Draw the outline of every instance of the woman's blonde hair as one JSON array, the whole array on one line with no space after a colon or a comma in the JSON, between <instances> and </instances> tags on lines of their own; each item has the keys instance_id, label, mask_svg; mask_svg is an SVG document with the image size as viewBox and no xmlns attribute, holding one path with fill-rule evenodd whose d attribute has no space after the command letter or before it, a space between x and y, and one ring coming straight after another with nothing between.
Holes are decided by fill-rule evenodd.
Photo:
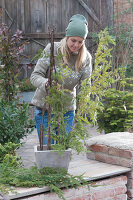
<instances>
[{"instance_id":1,"label":"woman's blonde hair","mask_svg":"<svg viewBox=\"0 0 133 200\"><path fill-rule=\"evenodd\" d=\"M80 49L78 53L78 55L75 65L75 70L78 71L82 68L86 59L87 55L87 47L86 49L84 42ZM68 60L69 60L71 54L67 46L67 37L63 38L61 41L61 45L59 49L60 49L61 53L63 56L63 60L64 64L68 64Z\"/></svg>"}]
</instances>

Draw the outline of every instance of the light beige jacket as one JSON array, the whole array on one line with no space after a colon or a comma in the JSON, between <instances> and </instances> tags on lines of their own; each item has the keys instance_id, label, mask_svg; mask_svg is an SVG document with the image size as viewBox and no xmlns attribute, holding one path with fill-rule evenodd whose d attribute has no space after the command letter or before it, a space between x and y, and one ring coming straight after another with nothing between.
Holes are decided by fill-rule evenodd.
<instances>
[{"instance_id":1,"label":"light beige jacket","mask_svg":"<svg viewBox=\"0 0 133 200\"><path fill-rule=\"evenodd\" d=\"M91 73L92 73L92 69L91 56L89 51L84 65L82 69L77 72L75 70L75 63L77 58L77 54L75 53L72 54L68 63L68 66L71 70L70 76L64 79L64 85L63 83L64 88L70 90L70 94L69 94L71 98L70 102L68 102L67 110L69 111L72 110L76 110L76 86L80 85L82 80L86 79L86 78L90 77ZM45 57L40 58L37 63L31 75L30 79L32 84L37 88L35 92L34 96L31 102L32 104L41 108L43 108L44 104L44 100L46 96L46 94L45 85L48 80L48 72L50 61L49 57L43 56ZM55 42L54 45L54 54L57 55L57 50L60 46L60 42ZM47 53L45 54L50 54L50 44L48 44L44 50Z\"/></svg>"}]
</instances>

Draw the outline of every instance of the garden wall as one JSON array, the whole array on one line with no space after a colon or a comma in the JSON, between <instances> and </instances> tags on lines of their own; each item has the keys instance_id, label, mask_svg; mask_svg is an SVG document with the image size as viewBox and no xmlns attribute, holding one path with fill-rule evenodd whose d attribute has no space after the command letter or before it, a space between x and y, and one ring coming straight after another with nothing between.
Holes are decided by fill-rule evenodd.
<instances>
[{"instance_id":1,"label":"garden wall","mask_svg":"<svg viewBox=\"0 0 133 200\"><path fill-rule=\"evenodd\" d=\"M118 132L116 133L111 133L104 135L99 136L92 138L90 138L87 142L87 146L90 151L87 155L88 159L92 159L95 160L105 163L114 164L112 165L117 165L130 168L132 170L131 171L127 173L127 194L129 199L132 200L133 200L133 134L128 132Z\"/></svg>"},{"instance_id":2,"label":"garden wall","mask_svg":"<svg viewBox=\"0 0 133 200\"><path fill-rule=\"evenodd\" d=\"M127 193L126 195L127 187L126 188L127 181L127 177L124 175L120 175L122 176L119 176L102 180L94 182L91 187L90 185L88 190L88 186L86 186L80 187L76 189L72 188L73 189L67 189L63 190L65 199L68 200L127 200ZM55 193L51 193L47 192L48 193L41 194L36 196L23 198L23 199L28 200L60 200L60 199Z\"/></svg>"}]
</instances>

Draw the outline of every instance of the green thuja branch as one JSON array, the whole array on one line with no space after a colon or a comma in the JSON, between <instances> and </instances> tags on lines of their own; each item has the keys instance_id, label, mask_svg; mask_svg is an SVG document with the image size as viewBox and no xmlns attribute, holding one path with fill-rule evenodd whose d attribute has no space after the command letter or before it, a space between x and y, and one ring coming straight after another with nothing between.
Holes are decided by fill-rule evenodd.
<instances>
[{"instance_id":1,"label":"green thuja branch","mask_svg":"<svg viewBox=\"0 0 133 200\"><path fill-rule=\"evenodd\" d=\"M89 124L93 122L94 124L96 121L96 113L97 109L100 105L102 97L104 96L104 92L109 88L112 82L113 78L113 72L111 71L112 65L112 52L111 54L114 44L115 46L115 39L111 36L109 34L106 28L105 30L100 32L98 36L99 36L99 43L97 51L95 55L95 60L93 72L91 77L82 82L81 87L81 92L79 98L79 103L78 107L77 116L78 120L82 120L87 123ZM89 115L90 121L88 120L87 115ZM90 83L90 78L91 80L91 86Z\"/></svg>"}]
</instances>

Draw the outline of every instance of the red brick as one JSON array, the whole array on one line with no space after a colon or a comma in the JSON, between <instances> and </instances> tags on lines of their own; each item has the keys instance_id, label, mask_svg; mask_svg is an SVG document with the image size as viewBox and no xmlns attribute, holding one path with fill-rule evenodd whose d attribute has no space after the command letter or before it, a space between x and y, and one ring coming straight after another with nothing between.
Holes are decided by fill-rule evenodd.
<instances>
[{"instance_id":1,"label":"red brick","mask_svg":"<svg viewBox=\"0 0 133 200\"><path fill-rule=\"evenodd\" d=\"M119 161L119 157L108 155L106 158L106 163L117 165L120 165Z\"/></svg>"},{"instance_id":2,"label":"red brick","mask_svg":"<svg viewBox=\"0 0 133 200\"><path fill-rule=\"evenodd\" d=\"M106 154L100 153L96 153L95 156L95 160L100 161L106 163Z\"/></svg>"},{"instance_id":3,"label":"red brick","mask_svg":"<svg viewBox=\"0 0 133 200\"><path fill-rule=\"evenodd\" d=\"M120 183L121 185L125 184L123 185L127 184L127 177L125 176L120 176L112 178L99 181L98 181L94 184L99 185L112 185Z\"/></svg>"},{"instance_id":4,"label":"red brick","mask_svg":"<svg viewBox=\"0 0 133 200\"><path fill-rule=\"evenodd\" d=\"M115 189L115 197L116 195L125 194L127 192L127 188L124 184L124 186L120 186L116 188Z\"/></svg>"},{"instance_id":5,"label":"red brick","mask_svg":"<svg viewBox=\"0 0 133 200\"><path fill-rule=\"evenodd\" d=\"M87 154L86 154L88 159L95 160L95 153L93 152L87 152Z\"/></svg>"},{"instance_id":6,"label":"red brick","mask_svg":"<svg viewBox=\"0 0 133 200\"><path fill-rule=\"evenodd\" d=\"M125 158L130 159L132 159L133 157L133 151L121 149L113 148L114 147L109 147L108 153L110 154L108 155L111 155Z\"/></svg>"},{"instance_id":7,"label":"red brick","mask_svg":"<svg viewBox=\"0 0 133 200\"><path fill-rule=\"evenodd\" d=\"M127 200L127 194L121 194L123 195L118 195L114 197L103 199L106 200Z\"/></svg>"},{"instance_id":8,"label":"red brick","mask_svg":"<svg viewBox=\"0 0 133 200\"><path fill-rule=\"evenodd\" d=\"M125 150L119 149L119 156L124 158L131 159L133 158L133 151L127 150Z\"/></svg>"},{"instance_id":9,"label":"red brick","mask_svg":"<svg viewBox=\"0 0 133 200\"><path fill-rule=\"evenodd\" d=\"M108 153L109 155L118 156L119 158L119 149L111 147L109 147Z\"/></svg>"},{"instance_id":10,"label":"red brick","mask_svg":"<svg viewBox=\"0 0 133 200\"><path fill-rule=\"evenodd\" d=\"M113 187L112 189L109 189L105 190L104 186L102 191L102 188L99 192L99 190L95 192L94 192L93 196L93 200L106 199L104 198L110 197L114 197L115 195Z\"/></svg>"},{"instance_id":11,"label":"red brick","mask_svg":"<svg viewBox=\"0 0 133 200\"><path fill-rule=\"evenodd\" d=\"M91 195L87 195L82 197L76 197L68 200L92 200Z\"/></svg>"},{"instance_id":12,"label":"red brick","mask_svg":"<svg viewBox=\"0 0 133 200\"><path fill-rule=\"evenodd\" d=\"M108 155L104 153L100 153L96 152L95 155L95 160L100 161L106 163L117 165L119 165L125 167L131 168L132 166L132 161L128 159L114 156Z\"/></svg>"},{"instance_id":13,"label":"red brick","mask_svg":"<svg viewBox=\"0 0 133 200\"><path fill-rule=\"evenodd\" d=\"M132 161L128 159L120 158L119 159L120 166L131 168L132 166Z\"/></svg>"},{"instance_id":14,"label":"red brick","mask_svg":"<svg viewBox=\"0 0 133 200\"><path fill-rule=\"evenodd\" d=\"M104 187L102 192L102 189L99 191L94 192L93 196L93 200L99 200L101 199L104 200L102 199L106 200L106 198L109 199L107 198L114 199L115 199L116 196L119 195L125 194L127 190L125 185L123 186L118 186L115 188L111 188L107 189Z\"/></svg>"},{"instance_id":15,"label":"red brick","mask_svg":"<svg viewBox=\"0 0 133 200\"><path fill-rule=\"evenodd\" d=\"M48 193L45 194L44 192L44 198L46 200L59 200L59 198L57 194L48 192ZM44 199L42 198L38 198L38 200L40 199L40 200ZM35 199L33 198L35 200L36 198L36 197L35 195Z\"/></svg>"},{"instance_id":16,"label":"red brick","mask_svg":"<svg viewBox=\"0 0 133 200\"><path fill-rule=\"evenodd\" d=\"M74 197L78 196L76 197L81 197L85 195L86 194L88 194L88 187L86 186L82 187L79 187L75 189L76 188L63 189L64 195L64 197L67 198L65 199Z\"/></svg>"},{"instance_id":17,"label":"red brick","mask_svg":"<svg viewBox=\"0 0 133 200\"><path fill-rule=\"evenodd\" d=\"M108 153L108 147L104 145L91 145L90 148L91 151L101 152L106 153Z\"/></svg>"}]
</instances>

